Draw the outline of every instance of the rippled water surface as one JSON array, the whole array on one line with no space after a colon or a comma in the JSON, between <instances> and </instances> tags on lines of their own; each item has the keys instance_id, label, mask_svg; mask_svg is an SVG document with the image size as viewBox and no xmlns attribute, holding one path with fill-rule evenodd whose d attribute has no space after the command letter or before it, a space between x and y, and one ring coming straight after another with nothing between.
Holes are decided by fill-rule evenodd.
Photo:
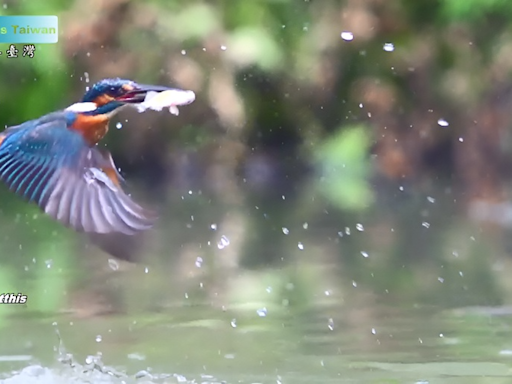
<instances>
[{"instance_id":1,"label":"rippled water surface","mask_svg":"<svg viewBox=\"0 0 512 384\"><path fill-rule=\"evenodd\" d=\"M511 266L506 228L473 220L449 188L411 188L398 185L375 186L376 203L370 209L356 213L333 208L309 182L293 193L257 193L243 186L235 195L241 198L220 197L205 190L174 190L162 206L162 219L157 230L145 242L137 264L111 260L85 241L18 202L2 212L2 291L28 294L28 305L0 306L0 369L5 383L143 383L338 383L506 383L512 373L512 308L510 274Z\"/></svg>"}]
</instances>

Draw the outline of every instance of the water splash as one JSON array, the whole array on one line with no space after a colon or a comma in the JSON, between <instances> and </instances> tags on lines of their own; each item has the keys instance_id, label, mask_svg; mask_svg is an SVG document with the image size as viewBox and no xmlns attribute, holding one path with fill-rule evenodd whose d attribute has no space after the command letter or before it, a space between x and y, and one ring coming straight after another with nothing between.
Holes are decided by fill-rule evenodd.
<instances>
[{"instance_id":1,"label":"water splash","mask_svg":"<svg viewBox=\"0 0 512 384\"><path fill-rule=\"evenodd\" d=\"M110 269L114 271L120 270L119 269L119 262L118 264L117 260L113 259L109 258L111 259L108 259L108 264Z\"/></svg>"},{"instance_id":2,"label":"water splash","mask_svg":"<svg viewBox=\"0 0 512 384\"><path fill-rule=\"evenodd\" d=\"M394 51L395 48L393 43L385 43L383 47L383 48L386 52L390 52Z\"/></svg>"},{"instance_id":3,"label":"water splash","mask_svg":"<svg viewBox=\"0 0 512 384\"><path fill-rule=\"evenodd\" d=\"M349 31L345 31L341 32L341 38L346 41L352 41L354 38L353 33Z\"/></svg>"},{"instance_id":4,"label":"water splash","mask_svg":"<svg viewBox=\"0 0 512 384\"><path fill-rule=\"evenodd\" d=\"M450 125L449 124L446 120L441 118L442 119L438 119L437 124L438 122L438 125L442 127L446 127Z\"/></svg>"},{"instance_id":5,"label":"water splash","mask_svg":"<svg viewBox=\"0 0 512 384\"><path fill-rule=\"evenodd\" d=\"M230 245L230 242L228 238L224 235L220 238L220 239L217 244L218 249L222 250L223 249Z\"/></svg>"}]
</instances>

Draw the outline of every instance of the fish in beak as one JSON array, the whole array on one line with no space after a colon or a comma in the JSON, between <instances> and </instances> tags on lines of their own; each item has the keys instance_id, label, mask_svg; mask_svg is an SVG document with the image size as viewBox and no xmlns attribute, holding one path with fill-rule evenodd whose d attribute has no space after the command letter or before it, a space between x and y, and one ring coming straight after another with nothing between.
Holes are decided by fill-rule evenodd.
<instances>
[{"instance_id":1,"label":"fish in beak","mask_svg":"<svg viewBox=\"0 0 512 384\"><path fill-rule=\"evenodd\" d=\"M165 108L169 108L170 113L177 115L179 114L178 106L186 105L192 103L195 99L195 92L188 90L175 89L162 86L142 85L136 84L134 88L118 98L118 100L134 105L140 113L149 109L157 111L160 111Z\"/></svg>"}]
</instances>

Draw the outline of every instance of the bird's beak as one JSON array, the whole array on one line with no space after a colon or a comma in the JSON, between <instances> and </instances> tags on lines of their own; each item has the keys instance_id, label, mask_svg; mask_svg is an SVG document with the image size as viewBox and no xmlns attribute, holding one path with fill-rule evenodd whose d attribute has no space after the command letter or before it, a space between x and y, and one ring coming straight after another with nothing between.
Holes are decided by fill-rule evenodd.
<instances>
[{"instance_id":1,"label":"bird's beak","mask_svg":"<svg viewBox=\"0 0 512 384\"><path fill-rule=\"evenodd\" d=\"M135 104L144 102L146 95L150 92L155 92L159 93L160 92L172 90L173 88L163 86L149 85L137 84L133 84L133 89L128 91L121 96L116 99L122 102Z\"/></svg>"}]
</instances>

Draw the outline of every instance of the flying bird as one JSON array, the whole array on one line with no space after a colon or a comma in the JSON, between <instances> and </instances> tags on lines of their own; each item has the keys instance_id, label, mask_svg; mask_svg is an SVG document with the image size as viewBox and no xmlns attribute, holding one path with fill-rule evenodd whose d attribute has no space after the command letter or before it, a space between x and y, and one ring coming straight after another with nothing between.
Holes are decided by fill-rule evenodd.
<instances>
[{"instance_id":1,"label":"flying bird","mask_svg":"<svg viewBox=\"0 0 512 384\"><path fill-rule=\"evenodd\" d=\"M157 218L155 214L136 203L122 188L124 182L109 152L98 148L97 144L107 134L111 117L125 106L132 105L141 111L148 109L160 110L165 103L175 115L178 105L188 104L194 100L193 92L159 86L143 85L130 80L116 78L102 80L93 85L84 95L81 101L65 109L50 113L39 118L6 128L0 135L0 181L7 185L9 189L27 201L36 204L44 212L67 227L89 235L106 251L116 257L127 258L114 244L104 241L110 234L117 242L147 230L153 226ZM155 99L154 106L150 100Z\"/></svg>"}]
</instances>

